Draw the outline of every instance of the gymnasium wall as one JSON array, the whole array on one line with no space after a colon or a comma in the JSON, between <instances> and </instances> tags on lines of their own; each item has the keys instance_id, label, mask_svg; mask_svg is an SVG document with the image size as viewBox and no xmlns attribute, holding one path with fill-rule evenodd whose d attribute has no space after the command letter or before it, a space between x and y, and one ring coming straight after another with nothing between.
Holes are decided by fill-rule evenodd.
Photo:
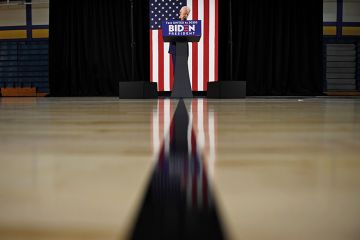
<instances>
[{"instance_id":1,"label":"gymnasium wall","mask_svg":"<svg viewBox=\"0 0 360 240\"><path fill-rule=\"evenodd\" d=\"M323 15L324 27L324 36L335 37L339 38L344 37L360 37L360 0L324 0L324 11Z\"/></svg>"},{"instance_id":2,"label":"gymnasium wall","mask_svg":"<svg viewBox=\"0 0 360 240\"><path fill-rule=\"evenodd\" d=\"M13 88L32 87L36 87L39 93L49 93L48 64L48 48L49 26L49 7L48 3L40 3L36 0L33 0L33 5L0 5L0 88Z\"/></svg>"},{"instance_id":3,"label":"gymnasium wall","mask_svg":"<svg viewBox=\"0 0 360 240\"><path fill-rule=\"evenodd\" d=\"M9 86L21 86L32 85L37 87L42 92L49 92L48 85L48 53L49 21L49 7L48 3L40 3L41 0L34 0L32 5L0 6L0 87ZM324 24L323 28L324 38L324 44L331 43L350 43L360 46L360 0L324 0L323 17ZM357 79L360 72L359 58L357 58ZM359 79L357 89L360 87Z\"/></svg>"},{"instance_id":4,"label":"gymnasium wall","mask_svg":"<svg viewBox=\"0 0 360 240\"><path fill-rule=\"evenodd\" d=\"M42 38L48 38L49 12L49 7L48 3L38 3L34 0L32 5L0 5L0 40L10 40L19 39L28 40ZM33 34L32 38L24 37L24 30L31 30Z\"/></svg>"},{"instance_id":5,"label":"gymnasium wall","mask_svg":"<svg viewBox=\"0 0 360 240\"><path fill-rule=\"evenodd\" d=\"M324 82L324 91L330 94L337 92L352 92L360 90L360 0L324 0L323 4L324 8L323 20L324 24L323 29L324 41L324 72L323 76Z\"/></svg>"}]
</instances>

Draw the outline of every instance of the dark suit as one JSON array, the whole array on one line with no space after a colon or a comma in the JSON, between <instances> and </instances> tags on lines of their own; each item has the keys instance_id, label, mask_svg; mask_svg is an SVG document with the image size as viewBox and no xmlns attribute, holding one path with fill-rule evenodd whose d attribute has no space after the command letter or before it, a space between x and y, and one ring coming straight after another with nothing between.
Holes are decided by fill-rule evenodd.
<instances>
[{"instance_id":1,"label":"dark suit","mask_svg":"<svg viewBox=\"0 0 360 240\"><path fill-rule=\"evenodd\" d=\"M173 63L173 73L175 76L175 72L176 58L176 42L170 42L168 53L171 54Z\"/></svg>"}]
</instances>

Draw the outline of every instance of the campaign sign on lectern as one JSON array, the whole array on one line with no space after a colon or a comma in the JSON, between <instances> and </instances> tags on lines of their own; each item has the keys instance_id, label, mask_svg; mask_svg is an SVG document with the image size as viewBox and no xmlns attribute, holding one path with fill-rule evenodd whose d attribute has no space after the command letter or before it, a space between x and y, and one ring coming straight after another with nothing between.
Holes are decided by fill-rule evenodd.
<instances>
[{"instance_id":1,"label":"campaign sign on lectern","mask_svg":"<svg viewBox=\"0 0 360 240\"><path fill-rule=\"evenodd\" d=\"M165 42L170 42L174 41L174 37L176 37L176 41L179 42L181 41L186 42L199 42L202 34L201 25L201 20L188 20L184 21L178 20L167 20L162 22L162 24L163 38Z\"/></svg>"},{"instance_id":2,"label":"campaign sign on lectern","mask_svg":"<svg viewBox=\"0 0 360 240\"><path fill-rule=\"evenodd\" d=\"M176 43L176 59L175 70L174 83L171 96L173 98L193 98L188 67L188 59L189 51L188 42L199 42L201 37L201 20L189 20L185 21L177 20L167 20L162 22L162 29L163 39L165 42L169 42Z\"/></svg>"}]
</instances>

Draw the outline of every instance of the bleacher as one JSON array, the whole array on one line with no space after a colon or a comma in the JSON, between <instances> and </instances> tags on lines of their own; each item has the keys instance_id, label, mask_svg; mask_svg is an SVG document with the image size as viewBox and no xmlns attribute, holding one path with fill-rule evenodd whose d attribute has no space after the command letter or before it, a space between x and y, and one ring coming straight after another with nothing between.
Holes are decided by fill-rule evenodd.
<instances>
[{"instance_id":1,"label":"bleacher","mask_svg":"<svg viewBox=\"0 0 360 240\"><path fill-rule=\"evenodd\" d=\"M17 89L35 87L38 93L49 93L48 54L48 40L43 40L39 41L0 41L0 88L8 88Z\"/></svg>"},{"instance_id":2,"label":"bleacher","mask_svg":"<svg viewBox=\"0 0 360 240\"><path fill-rule=\"evenodd\" d=\"M354 91L357 89L356 82L356 44L327 44L326 48L326 60L327 58L326 67L326 72L327 90L332 91L336 90L341 91Z\"/></svg>"}]
</instances>

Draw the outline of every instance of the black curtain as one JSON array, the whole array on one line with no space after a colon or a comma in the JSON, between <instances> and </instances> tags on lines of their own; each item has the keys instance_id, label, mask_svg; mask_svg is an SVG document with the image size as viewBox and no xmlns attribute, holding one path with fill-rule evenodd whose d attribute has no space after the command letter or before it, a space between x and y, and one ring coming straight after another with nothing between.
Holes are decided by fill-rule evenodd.
<instances>
[{"instance_id":1,"label":"black curtain","mask_svg":"<svg viewBox=\"0 0 360 240\"><path fill-rule=\"evenodd\" d=\"M50 47L49 51L50 63L50 96L113 96L118 95L118 81L131 81L131 45L130 22L130 0L50 0ZM135 0L135 22L136 60L136 68L135 81L149 81L149 53L148 48L149 44L148 23L148 0Z\"/></svg>"},{"instance_id":2,"label":"black curtain","mask_svg":"<svg viewBox=\"0 0 360 240\"><path fill-rule=\"evenodd\" d=\"M247 81L247 95L317 95L322 93L322 12L322 0L248 0L240 1L232 0L233 44L233 80L242 81ZM230 21L229 14L229 0L221 0L220 5L219 68L219 75L220 81L230 80L230 73L229 26Z\"/></svg>"},{"instance_id":3,"label":"black curtain","mask_svg":"<svg viewBox=\"0 0 360 240\"><path fill-rule=\"evenodd\" d=\"M232 11L233 35L233 79L230 79L229 58L229 0L222 0L218 2L220 7L219 60L219 75L220 81L232 80L247 81L247 89L248 95L317 95L322 93L322 0L255 0L233 1ZM52 96L112 96L118 94L118 81L130 81L131 75L130 0L75 0L50 0L50 92ZM148 0L135 0L135 10L136 71L135 81L149 81L149 45Z\"/></svg>"}]
</instances>

